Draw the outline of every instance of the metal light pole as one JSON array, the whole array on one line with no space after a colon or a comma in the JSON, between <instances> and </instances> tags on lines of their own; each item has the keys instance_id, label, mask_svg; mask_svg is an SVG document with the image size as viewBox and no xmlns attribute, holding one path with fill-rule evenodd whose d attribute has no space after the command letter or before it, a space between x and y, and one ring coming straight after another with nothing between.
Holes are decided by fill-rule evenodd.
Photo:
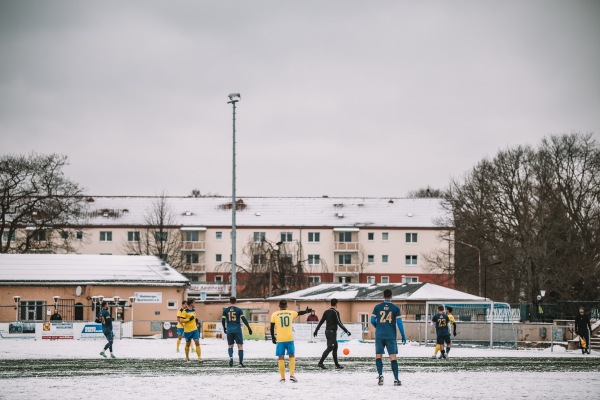
<instances>
[{"instance_id":1,"label":"metal light pole","mask_svg":"<svg viewBox=\"0 0 600 400\"><path fill-rule=\"evenodd\" d=\"M236 213L237 209L236 190L236 133L235 122L236 104L241 98L240 93L233 93L228 95L230 100L227 104L232 104L233 118L233 147L232 170L232 233L231 237L232 241L232 248L231 263L232 267L231 278L231 296L237 297L236 260L236 248L237 244L236 231Z\"/></svg>"},{"instance_id":2,"label":"metal light pole","mask_svg":"<svg viewBox=\"0 0 600 400\"><path fill-rule=\"evenodd\" d=\"M483 295L482 290L482 273L481 268L482 270L481 261L481 253L479 248L478 247L468 243L460 241L455 239L443 238L443 240L452 241L459 243L472 248L476 250L478 254L478 294L480 297Z\"/></svg>"},{"instance_id":3,"label":"metal light pole","mask_svg":"<svg viewBox=\"0 0 600 400\"><path fill-rule=\"evenodd\" d=\"M502 261L498 261L491 264L486 265L484 271L484 296L487 301L487 268L492 266L496 266L497 265L502 264Z\"/></svg>"}]
</instances>

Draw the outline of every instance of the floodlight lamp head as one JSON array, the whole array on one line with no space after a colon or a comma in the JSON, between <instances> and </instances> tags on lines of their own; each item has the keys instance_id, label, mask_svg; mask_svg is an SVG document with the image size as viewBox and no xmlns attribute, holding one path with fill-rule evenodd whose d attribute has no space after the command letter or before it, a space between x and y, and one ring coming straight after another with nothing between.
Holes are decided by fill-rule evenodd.
<instances>
[{"instance_id":1,"label":"floodlight lamp head","mask_svg":"<svg viewBox=\"0 0 600 400\"><path fill-rule=\"evenodd\" d=\"M114 303L118 304L120 301L120 297L118 296L114 296L113 299Z\"/></svg>"},{"instance_id":2,"label":"floodlight lamp head","mask_svg":"<svg viewBox=\"0 0 600 400\"><path fill-rule=\"evenodd\" d=\"M135 299L137 299L133 296L129 297L129 300L131 304L135 303Z\"/></svg>"},{"instance_id":3,"label":"floodlight lamp head","mask_svg":"<svg viewBox=\"0 0 600 400\"><path fill-rule=\"evenodd\" d=\"M237 102L241 100L241 96L240 93L232 93L228 95L228 96L230 100L228 103L233 103Z\"/></svg>"},{"instance_id":4,"label":"floodlight lamp head","mask_svg":"<svg viewBox=\"0 0 600 400\"><path fill-rule=\"evenodd\" d=\"M54 302L57 303L60 298L60 296L53 296Z\"/></svg>"},{"instance_id":5,"label":"floodlight lamp head","mask_svg":"<svg viewBox=\"0 0 600 400\"><path fill-rule=\"evenodd\" d=\"M98 295L97 298L98 298L98 302L102 302L104 298L104 296L100 295Z\"/></svg>"},{"instance_id":6,"label":"floodlight lamp head","mask_svg":"<svg viewBox=\"0 0 600 400\"><path fill-rule=\"evenodd\" d=\"M13 298L15 303L19 303L21 298L20 296L14 296Z\"/></svg>"}]
</instances>

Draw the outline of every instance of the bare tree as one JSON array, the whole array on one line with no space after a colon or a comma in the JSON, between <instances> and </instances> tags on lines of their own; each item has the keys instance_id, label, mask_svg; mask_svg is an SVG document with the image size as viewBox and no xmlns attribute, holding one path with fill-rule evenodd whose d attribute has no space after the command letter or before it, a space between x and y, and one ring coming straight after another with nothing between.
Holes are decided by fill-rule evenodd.
<instances>
[{"instance_id":1,"label":"bare tree","mask_svg":"<svg viewBox=\"0 0 600 400\"><path fill-rule=\"evenodd\" d=\"M28 155L7 155L0 157L0 253L18 253L41 252L49 253L74 251L72 225L76 224L82 214L83 204L83 188L63 175L63 169L68 163L67 156L54 154L42 155L32 153Z\"/></svg>"},{"instance_id":2,"label":"bare tree","mask_svg":"<svg viewBox=\"0 0 600 400\"><path fill-rule=\"evenodd\" d=\"M152 203L152 208L148 210L145 216L145 223L143 228L140 232L140 237L133 241L128 241L123 245L128 254L153 255L158 257L180 272L186 264L186 259L182 252L183 244L183 239L176 222L176 218L169 204L167 196L163 193Z\"/></svg>"}]
</instances>

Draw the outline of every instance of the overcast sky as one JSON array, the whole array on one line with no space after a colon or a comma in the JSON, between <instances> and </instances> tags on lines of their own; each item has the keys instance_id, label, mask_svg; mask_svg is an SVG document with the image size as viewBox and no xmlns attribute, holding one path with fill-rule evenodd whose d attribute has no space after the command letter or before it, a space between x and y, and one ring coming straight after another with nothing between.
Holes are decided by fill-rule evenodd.
<instances>
[{"instance_id":1,"label":"overcast sky","mask_svg":"<svg viewBox=\"0 0 600 400\"><path fill-rule=\"evenodd\" d=\"M352 1L146 0L60 1L0 0L0 154L37 152L67 154L71 164L64 172L95 195L188 195L195 187L205 194L232 195L232 110L227 94L242 93L237 108L237 196L406 196L408 192L424 187L445 188L452 178L460 178L482 159L509 147L538 144L548 134L591 132L600 138L600 1L495 1Z\"/></svg>"}]
</instances>

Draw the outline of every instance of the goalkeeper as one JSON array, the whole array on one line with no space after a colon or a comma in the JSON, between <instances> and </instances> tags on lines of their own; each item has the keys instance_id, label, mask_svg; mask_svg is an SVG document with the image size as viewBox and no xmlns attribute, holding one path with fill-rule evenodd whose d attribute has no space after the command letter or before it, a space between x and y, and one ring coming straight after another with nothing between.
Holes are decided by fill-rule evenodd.
<instances>
[{"instance_id":1,"label":"goalkeeper","mask_svg":"<svg viewBox=\"0 0 600 400\"><path fill-rule=\"evenodd\" d=\"M184 335L186 342L185 353L186 357L186 361L190 361L189 355L192 339L196 346L196 353L198 357L198 361L202 364L201 354L201 350L199 342L199 333L197 325L197 321L195 307L195 303L193 299L188 299L187 303L187 307L181 314L180 320L183 326L184 330Z\"/></svg>"}]
</instances>

